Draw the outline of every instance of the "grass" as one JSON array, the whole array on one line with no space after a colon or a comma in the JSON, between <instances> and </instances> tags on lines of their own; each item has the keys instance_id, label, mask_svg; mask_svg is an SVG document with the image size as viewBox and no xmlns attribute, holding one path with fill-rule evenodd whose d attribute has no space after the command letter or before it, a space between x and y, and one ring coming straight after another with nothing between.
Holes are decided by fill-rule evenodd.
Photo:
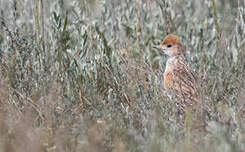
<instances>
[{"instance_id":1,"label":"grass","mask_svg":"<svg viewBox=\"0 0 245 152\"><path fill-rule=\"evenodd\" d=\"M200 152L209 151L243 151L245 147L245 95L244 80L245 76L244 1L214 1L205 0L200 2L193 0L171 1L150 0L138 1L127 0L123 1L115 0L85 0L75 1L58 0L50 1L36 0L8 1L0 0L0 76L0 151L78 151L86 152L109 151L117 152L130 151L196 151ZM202 99L201 110L208 104L211 110L203 114L203 118L197 117L192 113L187 111L184 126L179 122L174 103L167 97L163 85L163 72L166 59L158 54L152 47L160 42L165 35L170 32L180 36L188 61L199 78L200 92Z\"/></svg>"}]
</instances>

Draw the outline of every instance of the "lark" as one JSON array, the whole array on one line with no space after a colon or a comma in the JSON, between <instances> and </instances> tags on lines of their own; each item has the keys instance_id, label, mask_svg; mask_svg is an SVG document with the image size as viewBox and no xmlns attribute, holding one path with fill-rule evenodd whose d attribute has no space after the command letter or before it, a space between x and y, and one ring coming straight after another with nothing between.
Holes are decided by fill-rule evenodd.
<instances>
[{"instance_id":1,"label":"lark","mask_svg":"<svg viewBox=\"0 0 245 152\"><path fill-rule=\"evenodd\" d=\"M164 88L166 89L167 93L176 104L178 108L178 111L181 115L184 114L185 110L187 106L191 106L197 103L197 80L191 68L188 64L184 53L184 50L181 44L179 37L173 34L169 34L163 39L162 43L158 46L154 46L155 49L159 50L161 54L163 54L167 56L167 58L164 75Z\"/></svg>"}]
</instances>

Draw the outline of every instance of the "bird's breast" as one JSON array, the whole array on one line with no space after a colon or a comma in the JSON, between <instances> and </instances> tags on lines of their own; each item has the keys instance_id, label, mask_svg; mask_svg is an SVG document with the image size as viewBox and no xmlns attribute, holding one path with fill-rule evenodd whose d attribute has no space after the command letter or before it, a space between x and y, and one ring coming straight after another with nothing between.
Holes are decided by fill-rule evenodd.
<instances>
[{"instance_id":1,"label":"bird's breast","mask_svg":"<svg viewBox=\"0 0 245 152\"><path fill-rule=\"evenodd\" d=\"M165 89L169 90L172 86L173 88L173 73L175 58L171 58L167 60L164 74L164 85Z\"/></svg>"},{"instance_id":2,"label":"bird's breast","mask_svg":"<svg viewBox=\"0 0 245 152\"><path fill-rule=\"evenodd\" d=\"M168 89L166 90L170 89L173 79L172 73L169 71L165 71L164 76L164 85L165 89Z\"/></svg>"}]
</instances>

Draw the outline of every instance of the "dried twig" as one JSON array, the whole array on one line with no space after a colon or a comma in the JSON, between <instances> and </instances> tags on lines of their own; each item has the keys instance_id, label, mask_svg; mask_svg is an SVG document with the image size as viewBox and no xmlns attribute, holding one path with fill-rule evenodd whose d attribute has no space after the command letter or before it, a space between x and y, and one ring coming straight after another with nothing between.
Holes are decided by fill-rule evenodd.
<instances>
[{"instance_id":1,"label":"dried twig","mask_svg":"<svg viewBox=\"0 0 245 152\"><path fill-rule=\"evenodd\" d=\"M137 45L139 52L139 61L141 61L142 54L140 46L139 37L139 29L140 15L139 10L140 12L139 8L140 10L140 0L137 0L137 12L136 16L137 14L137 18L136 33Z\"/></svg>"},{"instance_id":2,"label":"dried twig","mask_svg":"<svg viewBox=\"0 0 245 152\"><path fill-rule=\"evenodd\" d=\"M162 12L163 18L165 22L165 28L166 34L170 34L171 33L170 28L170 18L169 20L167 12L166 7L165 7L161 4L159 4Z\"/></svg>"},{"instance_id":3,"label":"dried twig","mask_svg":"<svg viewBox=\"0 0 245 152\"><path fill-rule=\"evenodd\" d=\"M212 0L212 5L213 11L214 21L216 32L216 34L217 44L220 39L220 28L218 24L217 17L216 6L214 0Z\"/></svg>"}]
</instances>

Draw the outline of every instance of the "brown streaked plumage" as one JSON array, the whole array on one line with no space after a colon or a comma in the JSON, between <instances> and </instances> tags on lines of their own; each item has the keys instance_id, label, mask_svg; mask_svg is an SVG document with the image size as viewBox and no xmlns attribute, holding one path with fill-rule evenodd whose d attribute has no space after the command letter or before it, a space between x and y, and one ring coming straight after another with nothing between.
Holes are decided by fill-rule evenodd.
<instances>
[{"instance_id":1,"label":"brown streaked plumage","mask_svg":"<svg viewBox=\"0 0 245 152\"><path fill-rule=\"evenodd\" d=\"M197 103L197 83L196 78L193 73L192 69L188 66L187 61L184 54L184 51L181 44L179 39L176 35L170 34L164 38L160 46L155 46L154 48L158 49L162 53L168 56L165 69L164 76L164 86L169 96L174 99L174 100L178 106L179 111L182 115L183 114L186 106L190 106Z\"/></svg>"}]
</instances>

